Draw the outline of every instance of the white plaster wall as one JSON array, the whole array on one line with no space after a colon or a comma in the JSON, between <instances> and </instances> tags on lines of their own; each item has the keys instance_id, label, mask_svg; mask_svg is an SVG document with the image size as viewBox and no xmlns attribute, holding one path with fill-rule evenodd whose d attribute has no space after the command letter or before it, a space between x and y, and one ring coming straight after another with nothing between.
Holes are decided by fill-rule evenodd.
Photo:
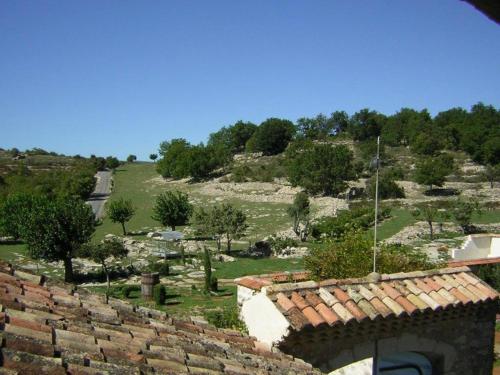
<instances>
[{"instance_id":1,"label":"white plaster wall","mask_svg":"<svg viewBox=\"0 0 500 375\"><path fill-rule=\"evenodd\" d=\"M490 257L500 257L500 237L495 237L491 239L491 244Z\"/></svg>"},{"instance_id":2,"label":"white plaster wall","mask_svg":"<svg viewBox=\"0 0 500 375\"><path fill-rule=\"evenodd\" d=\"M452 252L452 258L455 260L463 260L478 259L492 257L496 257L500 256L500 237L497 235L471 235L468 236L461 249L457 249Z\"/></svg>"},{"instance_id":3,"label":"white plaster wall","mask_svg":"<svg viewBox=\"0 0 500 375\"><path fill-rule=\"evenodd\" d=\"M258 341L265 343L270 347L277 342L288 333L289 323L279 311L270 299L266 296L265 292L260 292L243 302L240 313L240 317L245 323L248 329L250 335L256 337Z\"/></svg>"},{"instance_id":4,"label":"white plaster wall","mask_svg":"<svg viewBox=\"0 0 500 375\"><path fill-rule=\"evenodd\" d=\"M243 303L257 293L255 290L239 285L237 287L237 302L240 307Z\"/></svg>"},{"instance_id":5,"label":"white plaster wall","mask_svg":"<svg viewBox=\"0 0 500 375\"><path fill-rule=\"evenodd\" d=\"M366 358L368 359L361 360L350 364L339 369L333 371L328 374L331 375L372 375L373 358Z\"/></svg>"}]
</instances>

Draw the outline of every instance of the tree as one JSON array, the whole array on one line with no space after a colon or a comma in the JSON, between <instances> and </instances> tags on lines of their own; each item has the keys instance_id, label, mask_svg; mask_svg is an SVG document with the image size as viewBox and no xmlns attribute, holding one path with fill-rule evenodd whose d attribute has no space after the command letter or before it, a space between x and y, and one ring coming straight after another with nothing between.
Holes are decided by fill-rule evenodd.
<instances>
[{"instance_id":1,"label":"tree","mask_svg":"<svg viewBox=\"0 0 500 375\"><path fill-rule=\"evenodd\" d=\"M256 152L261 152L265 155L275 155L284 151L294 135L296 130L294 125L291 121L277 118L270 118L261 123L260 125L255 131L252 136L248 141L246 146L247 151Z\"/></svg>"},{"instance_id":2,"label":"tree","mask_svg":"<svg viewBox=\"0 0 500 375\"><path fill-rule=\"evenodd\" d=\"M111 156L108 156L105 161L106 167L109 169L113 169L111 170L118 168L120 164L119 160L115 157Z\"/></svg>"},{"instance_id":3,"label":"tree","mask_svg":"<svg viewBox=\"0 0 500 375\"><path fill-rule=\"evenodd\" d=\"M447 154L442 154L436 157L427 157L420 159L417 163L415 173L415 180L417 183L429 186L429 190L432 190L432 186L435 185L441 187L444 183L447 175L453 172L454 168L454 162L453 157Z\"/></svg>"},{"instance_id":4,"label":"tree","mask_svg":"<svg viewBox=\"0 0 500 375\"><path fill-rule=\"evenodd\" d=\"M405 194L404 189L397 184L392 176L388 173L381 173L379 176L379 180L378 193L380 199L393 199L404 198ZM367 194L373 199L375 199L376 187L376 177L372 176L368 183L367 190Z\"/></svg>"},{"instance_id":5,"label":"tree","mask_svg":"<svg viewBox=\"0 0 500 375\"><path fill-rule=\"evenodd\" d=\"M176 226L187 224L192 212L192 206L189 202L188 195L179 191L168 191L161 194L156 198L156 202L153 209L154 215L151 217L155 220L158 221L164 226L170 226L172 230L175 230Z\"/></svg>"},{"instance_id":6,"label":"tree","mask_svg":"<svg viewBox=\"0 0 500 375\"><path fill-rule=\"evenodd\" d=\"M136 155L131 154L131 155L128 156L126 160L127 160L128 163L132 163L137 160L137 159Z\"/></svg>"},{"instance_id":7,"label":"tree","mask_svg":"<svg viewBox=\"0 0 500 375\"><path fill-rule=\"evenodd\" d=\"M474 212L480 213L481 211L479 205L477 201L471 199L467 201L462 199L458 198L453 204L451 208L451 214L456 221L460 226L464 234L465 234L471 231L472 216Z\"/></svg>"},{"instance_id":8,"label":"tree","mask_svg":"<svg viewBox=\"0 0 500 375\"><path fill-rule=\"evenodd\" d=\"M227 127L222 127L219 131L210 134L208 144L211 147L222 148L226 150L231 154L233 154L244 151L246 143L252 136L257 128L258 127L254 124L250 122L237 121L234 125Z\"/></svg>"},{"instance_id":9,"label":"tree","mask_svg":"<svg viewBox=\"0 0 500 375\"><path fill-rule=\"evenodd\" d=\"M72 259L82 246L90 240L95 230L95 218L91 207L82 200L72 197L59 197L52 199L43 196L34 198L33 204L22 226L22 237L27 243L30 256L36 259L43 259L47 261L63 261L65 268L65 282L73 282L73 270Z\"/></svg>"},{"instance_id":10,"label":"tree","mask_svg":"<svg viewBox=\"0 0 500 375\"><path fill-rule=\"evenodd\" d=\"M296 235L299 236L302 241L306 240L308 233L310 206L309 198L306 193L302 192L298 192L295 197L293 204L287 208L288 215L292 218L293 222L293 230ZM303 226L303 231L300 230L301 223Z\"/></svg>"},{"instance_id":11,"label":"tree","mask_svg":"<svg viewBox=\"0 0 500 375\"><path fill-rule=\"evenodd\" d=\"M494 182L500 181L500 164L493 165L489 165L488 164L482 174L485 178L490 184L490 188L494 188Z\"/></svg>"},{"instance_id":12,"label":"tree","mask_svg":"<svg viewBox=\"0 0 500 375\"><path fill-rule=\"evenodd\" d=\"M440 213L436 207L429 203L424 203L419 205L412 213L413 216L417 218L420 217L424 219L427 223L429 227L430 240L433 240L434 231L433 228L433 222L437 221L438 217L439 217Z\"/></svg>"},{"instance_id":13,"label":"tree","mask_svg":"<svg viewBox=\"0 0 500 375\"><path fill-rule=\"evenodd\" d=\"M432 123L432 119L428 111L425 109L419 112L410 108L402 108L401 110L392 116L388 117L382 127L381 136L385 143L392 146L405 145L403 146L411 145L416 137L423 132L430 129Z\"/></svg>"},{"instance_id":14,"label":"tree","mask_svg":"<svg viewBox=\"0 0 500 375\"><path fill-rule=\"evenodd\" d=\"M102 157L96 157L95 155L91 155L90 158L90 162L92 165L95 171L104 171L107 166L106 159L105 159ZM111 159L110 158L110 162L115 162L113 161L115 160L111 161Z\"/></svg>"},{"instance_id":15,"label":"tree","mask_svg":"<svg viewBox=\"0 0 500 375\"><path fill-rule=\"evenodd\" d=\"M165 178L171 177L177 179L187 177L189 173L187 167L185 166L186 156L190 146L188 142L184 139L180 138L178 139L173 139L168 142L166 141L161 143L159 152L162 157L157 163L156 168L157 172Z\"/></svg>"},{"instance_id":16,"label":"tree","mask_svg":"<svg viewBox=\"0 0 500 375\"><path fill-rule=\"evenodd\" d=\"M351 119L349 130L353 136L355 140L365 140L375 138L380 135L383 126L386 121L386 117L378 112L369 110L365 108L354 114Z\"/></svg>"},{"instance_id":17,"label":"tree","mask_svg":"<svg viewBox=\"0 0 500 375\"><path fill-rule=\"evenodd\" d=\"M212 291L212 268L209 248L205 246L203 248L204 270L205 278L204 277L205 285L205 292L209 293L210 292Z\"/></svg>"},{"instance_id":18,"label":"tree","mask_svg":"<svg viewBox=\"0 0 500 375\"><path fill-rule=\"evenodd\" d=\"M204 207L200 207L194 211L193 218L193 222L198 234L205 235L212 237L216 242L218 252L222 251L221 250L221 245L223 236L225 233L225 223L222 210L222 207L218 205L215 205L206 209Z\"/></svg>"},{"instance_id":19,"label":"tree","mask_svg":"<svg viewBox=\"0 0 500 375\"><path fill-rule=\"evenodd\" d=\"M158 155L154 153L153 153L149 155L150 161L151 159L154 163L158 157Z\"/></svg>"},{"instance_id":20,"label":"tree","mask_svg":"<svg viewBox=\"0 0 500 375\"><path fill-rule=\"evenodd\" d=\"M132 200L125 200L124 198L120 198L117 200L111 201L107 207L107 214L113 223L119 223L122 225L123 235L127 234L125 226L125 223L129 221L133 216L135 212L135 209L132 204Z\"/></svg>"},{"instance_id":21,"label":"tree","mask_svg":"<svg viewBox=\"0 0 500 375\"><path fill-rule=\"evenodd\" d=\"M127 256L128 252L122 242L115 239L111 240L106 240L98 244L87 244L82 247L78 254L81 257L88 258L101 265L102 269L106 276L107 286L107 290L109 293L110 285L110 273L112 265L110 258L121 259Z\"/></svg>"},{"instance_id":22,"label":"tree","mask_svg":"<svg viewBox=\"0 0 500 375\"><path fill-rule=\"evenodd\" d=\"M230 155L227 149L214 145L205 146L201 144L195 146L191 145L183 139L174 139L169 142L163 142L160 146L160 152L164 157L158 161L156 169L165 178L170 177L178 179L190 176L195 180L199 180L208 177L214 170L227 164L230 158Z\"/></svg>"},{"instance_id":23,"label":"tree","mask_svg":"<svg viewBox=\"0 0 500 375\"><path fill-rule=\"evenodd\" d=\"M27 217L34 204L34 199L32 195L23 193L15 193L7 196L5 200L0 205L0 233L4 235L12 237L16 240L22 238L23 228Z\"/></svg>"},{"instance_id":24,"label":"tree","mask_svg":"<svg viewBox=\"0 0 500 375\"><path fill-rule=\"evenodd\" d=\"M356 230L345 233L340 240L331 240L311 249L310 254L305 257L305 267L310 273L312 278L316 280L335 278L339 279L357 277L363 277L372 272L373 262L373 242L363 231ZM442 266L440 262L435 263L430 260L427 254L408 246L391 244L381 244L377 254L377 273L394 273L428 269Z\"/></svg>"},{"instance_id":25,"label":"tree","mask_svg":"<svg viewBox=\"0 0 500 375\"><path fill-rule=\"evenodd\" d=\"M328 144L314 144L307 142L301 147L299 146L291 148L287 153L288 176L292 185L303 187L309 194L318 194L323 193L327 195L333 195L339 193L347 187L345 181L354 178L354 168L352 164L353 156L351 151L344 145L336 146L332 146Z\"/></svg>"},{"instance_id":26,"label":"tree","mask_svg":"<svg viewBox=\"0 0 500 375\"><path fill-rule=\"evenodd\" d=\"M440 138L434 134L424 133L420 133L415 139L411 146L412 151L418 155L429 156L434 156L440 153L444 146Z\"/></svg>"},{"instance_id":27,"label":"tree","mask_svg":"<svg viewBox=\"0 0 500 375\"><path fill-rule=\"evenodd\" d=\"M335 130L335 123L329 118L322 114L320 114L313 118L301 118L297 120L297 127L300 134L304 137L308 139L314 140L318 140L325 139L333 134Z\"/></svg>"},{"instance_id":28,"label":"tree","mask_svg":"<svg viewBox=\"0 0 500 375\"><path fill-rule=\"evenodd\" d=\"M223 224L226 238L227 248L226 253L229 254L231 250L231 244L233 240L239 239L244 235L248 225L246 222L246 216L242 210L236 208L230 204L222 204L221 208L221 212L223 220Z\"/></svg>"}]
</instances>

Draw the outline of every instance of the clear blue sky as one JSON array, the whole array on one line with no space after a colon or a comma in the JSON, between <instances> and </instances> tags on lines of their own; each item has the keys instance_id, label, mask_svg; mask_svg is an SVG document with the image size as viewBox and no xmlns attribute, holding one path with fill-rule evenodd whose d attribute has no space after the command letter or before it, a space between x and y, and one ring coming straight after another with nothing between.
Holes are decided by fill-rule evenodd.
<instances>
[{"instance_id":1,"label":"clear blue sky","mask_svg":"<svg viewBox=\"0 0 500 375\"><path fill-rule=\"evenodd\" d=\"M468 107L479 101L500 107L500 27L468 4L458 0L373 1L268 1L96 1L47 1L1 0L0 8L0 147L24 149L34 147L70 154L118 155L121 159L134 152L141 160L157 150L159 141L181 136L192 142L206 141L209 133L241 119L258 123L271 116L292 119L342 109L351 114L365 106L390 115L404 106L429 109L432 114L454 106Z\"/></svg>"}]
</instances>

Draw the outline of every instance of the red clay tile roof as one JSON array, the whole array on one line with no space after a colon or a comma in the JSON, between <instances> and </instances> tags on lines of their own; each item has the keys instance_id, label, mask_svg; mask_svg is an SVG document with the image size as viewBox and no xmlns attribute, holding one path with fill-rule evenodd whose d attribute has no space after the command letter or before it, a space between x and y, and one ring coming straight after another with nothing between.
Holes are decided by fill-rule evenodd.
<instances>
[{"instance_id":1,"label":"red clay tile roof","mask_svg":"<svg viewBox=\"0 0 500 375\"><path fill-rule=\"evenodd\" d=\"M373 276L362 279L328 280L317 283L311 281L300 283L278 284L265 287L265 292L283 314L295 330L310 327L344 325L352 321L376 320L391 317L410 316L424 312L438 311L464 305L475 304L497 300L499 296L497 292L478 278L465 267L385 275Z\"/></svg>"},{"instance_id":2,"label":"red clay tile roof","mask_svg":"<svg viewBox=\"0 0 500 375\"><path fill-rule=\"evenodd\" d=\"M103 296L95 295L82 291L74 292L68 285L50 285L38 276L13 270L9 265L0 263L0 311L1 363L0 374L148 374L152 373L173 374L195 373L200 374L311 374L316 373L309 364L277 351L269 351L253 338L231 330L219 329L194 319L187 321L174 319L161 312L143 307L135 307L123 301L110 298L107 303Z\"/></svg>"},{"instance_id":3,"label":"red clay tile roof","mask_svg":"<svg viewBox=\"0 0 500 375\"><path fill-rule=\"evenodd\" d=\"M451 267L473 266L477 265L494 264L500 263L500 257L495 257L491 258L482 258L463 260L452 260L448 262L448 266Z\"/></svg>"},{"instance_id":4,"label":"red clay tile roof","mask_svg":"<svg viewBox=\"0 0 500 375\"><path fill-rule=\"evenodd\" d=\"M235 279L235 282L239 285L255 290L260 290L264 286L270 285L276 283L298 282L305 281L310 279L310 274L306 271L298 271L296 272L280 272L276 273L247 276Z\"/></svg>"}]
</instances>

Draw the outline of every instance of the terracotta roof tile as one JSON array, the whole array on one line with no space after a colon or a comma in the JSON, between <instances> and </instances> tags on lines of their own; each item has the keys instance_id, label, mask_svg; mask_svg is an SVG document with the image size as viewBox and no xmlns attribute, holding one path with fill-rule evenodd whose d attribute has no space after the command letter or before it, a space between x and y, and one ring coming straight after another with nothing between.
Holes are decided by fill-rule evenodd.
<instances>
[{"instance_id":1,"label":"terracotta roof tile","mask_svg":"<svg viewBox=\"0 0 500 375\"><path fill-rule=\"evenodd\" d=\"M302 296L300 296L297 292L293 292L291 295L291 300L300 310L304 310L305 308L309 307L309 305Z\"/></svg>"},{"instance_id":2,"label":"terracotta roof tile","mask_svg":"<svg viewBox=\"0 0 500 375\"><path fill-rule=\"evenodd\" d=\"M445 288L441 288L437 293L447 300L449 302L454 305L456 305L460 303L460 300L458 299L454 296L447 290Z\"/></svg>"},{"instance_id":3,"label":"terracotta roof tile","mask_svg":"<svg viewBox=\"0 0 500 375\"><path fill-rule=\"evenodd\" d=\"M124 302L111 298L108 304L102 296L89 294L83 290L73 294L72 287L40 286L32 282L37 279L23 274L23 280L2 272L6 268L0 264L0 295L0 304L5 311L0 313L0 329L4 345L0 349L3 360L0 374L10 369L18 373L83 374L129 374L152 373L178 374L187 373L231 373L231 369L253 374L265 369L268 374L280 374L308 367L289 356L264 350L251 338L233 330L221 330L194 319L188 321L169 318L163 313L152 309L135 307ZM308 302L299 296L305 305L303 313L284 294L275 300L287 301L294 306L286 312L287 319L294 322L294 326L301 327L332 323L336 315L318 298L309 295ZM318 303L315 310L310 304L312 299Z\"/></svg>"},{"instance_id":4,"label":"terracotta roof tile","mask_svg":"<svg viewBox=\"0 0 500 375\"><path fill-rule=\"evenodd\" d=\"M474 303L476 303L480 301L482 299L464 287L460 285L457 289L470 300Z\"/></svg>"},{"instance_id":5,"label":"terracotta roof tile","mask_svg":"<svg viewBox=\"0 0 500 375\"><path fill-rule=\"evenodd\" d=\"M304 315L313 326L316 327L320 325L325 323L325 321L317 311L311 306L307 306L301 311Z\"/></svg>"},{"instance_id":6,"label":"terracotta roof tile","mask_svg":"<svg viewBox=\"0 0 500 375\"><path fill-rule=\"evenodd\" d=\"M339 316L324 304L325 303L321 303L316 306L316 309L322 317L329 325L333 325L341 320Z\"/></svg>"},{"instance_id":7,"label":"terracotta roof tile","mask_svg":"<svg viewBox=\"0 0 500 375\"><path fill-rule=\"evenodd\" d=\"M434 281L433 279L429 277L426 277L422 279L427 285L428 287L437 292L442 288L442 286Z\"/></svg>"},{"instance_id":8,"label":"terracotta roof tile","mask_svg":"<svg viewBox=\"0 0 500 375\"><path fill-rule=\"evenodd\" d=\"M339 300L335 297L326 289L321 287L318 291L321 298L328 306L331 306L337 303L339 303Z\"/></svg>"},{"instance_id":9,"label":"terracotta roof tile","mask_svg":"<svg viewBox=\"0 0 500 375\"><path fill-rule=\"evenodd\" d=\"M313 326L317 326L320 322L308 307L316 307L316 311L330 325L338 323L346 324L354 320L358 321L382 319L392 316L399 317L418 313L459 307L459 305L480 303L498 299L498 293L478 279L465 267L423 271L380 276L380 282L362 278L338 280L329 280L318 283L309 283L283 284L275 289L271 287L265 292L285 311L293 311L293 314L285 314L292 327L297 330L303 329L306 325L305 320ZM283 294L272 297L279 290L284 291L292 297L290 299ZM307 308L307 314L309 319L305 319L304 313Z\"/></svg>"},{"instance_id":10,"label":"terracotta roof tile","mask_svg":"<svg viewBox=\"0 0 500 375\"><path fill-rule=\"evenodd\" d=\"M335 296L341 303L346 304L352 298L341 289L337 287L336 287L332 289L332 290Z\"/></svg>"},{"instance_id":11,"label":"terracotta roof tile","mask_svg":"<svg viewBox=\"0 0 500 375\"><path fill-rule=\"evenodd\" d=\"M487 286L481 282L479 282L473 285L476 287L484 293L488 295L490 298L491 299L497 299L498 297L498 293L492 289L493 288Z\"/></svg>"},{"instance_id":12,"label":"terracotta roof tile","mask_svg":"<svg viewBox=\"0 0 500 375\"><path fill-rule=\"evenodd\" d=\"M297 306L283 293L278 293L277 298L277 302L285 312L286 312L295 307Z\"/></svg>"},{"instance_id":13,"label":"terracotta roof tile","mask_svg":"<svg viewBox=\"0 0 500 375\"><path fill-rule=\"evenodd\" d=\"M315 293L309 292L307 292L306 295L305 299L307 303L313 307L315 307L318 305L323 303L323 302L319 296Z\"/></svg>"},{"instance_id":14,"label":"terracotta roof tile","mask_svg":"<svg viewBox=\"0 0 500 375\"><path fill-rule=\"evenodd\" d=\"M471 284L468 284L466 288L483 301L487 301L489 299L488 295L475 286Z\"/></svg>"},{"instance_id":15,"label":"terracotta roof tile","mask_svg":"<svg viewBox=\"0 0 500 375\"><path fill-rule=\"evenodd\" d=\"M368 318L367 317L366 313L359 308L352 300L349 300L344 304L348 311L353 315L356 320L360 321L366 318Z\"/></svg>"},{"instance_id":16,"label":"terracotta roof tile","mask_svg":"<svg viewBox=\"0 0 500 375\"><path fill-rule=\"evenodd\" d=\"M370 302L378 313L383 317L386 318L391 315L394 315L394 312L377 297L374 297Z\"/></svg>"},{"instance_id":17,"label":"terracotta roof tile","mask_svg":"<svg viewBox=\"0 0 500 375\"><path fill-rule=\"evenodd\" d=\"M462 293L456 288L452 288L449 292L460 301L464 305L469 303L470 302L471 302L469 298Z\"/></svg>"}]
</instances>

